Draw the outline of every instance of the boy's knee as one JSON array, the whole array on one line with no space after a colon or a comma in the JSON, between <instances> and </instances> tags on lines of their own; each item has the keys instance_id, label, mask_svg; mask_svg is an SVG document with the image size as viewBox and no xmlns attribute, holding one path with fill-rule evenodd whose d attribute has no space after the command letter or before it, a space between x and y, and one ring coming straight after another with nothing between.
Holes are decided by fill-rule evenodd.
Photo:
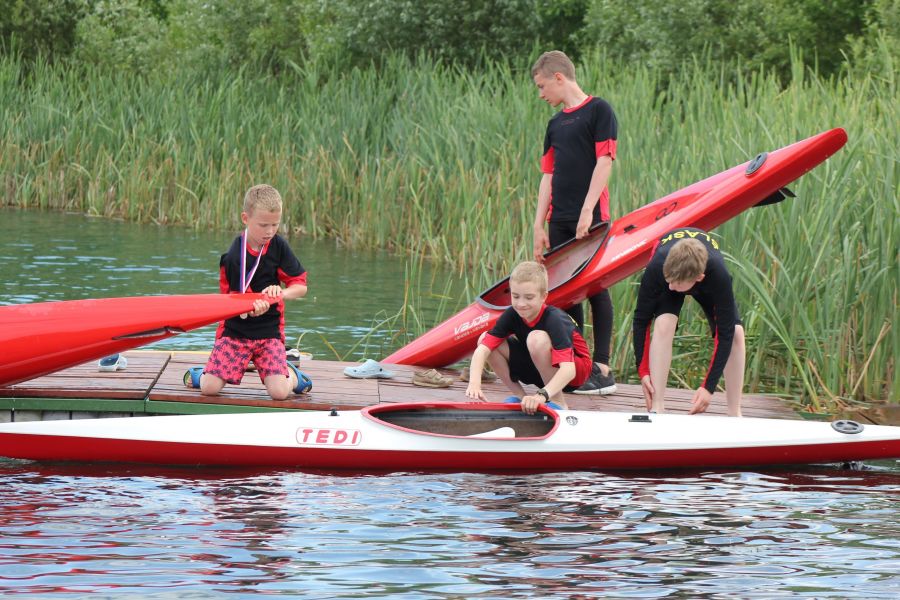
<instances>
[{"instance_id":1,"label":"boy's knee","mask_svg":"<svg viewBox=\"0 0 900 600\"><path fill-rule=\"evenodd\" d=\"M201 395L210 396L218 394L224 386L224 381L211 375L203 374L200 379L200 389Z\"/></svg>"},{"instance_id":2,"label":"boy's knee","mask_svg":"<svg viewBox=\"0 0 900 600\"><path fill-rule=\"evenodd\" d=\"M267 377L266 385L267 391L272 399L278 401L286 400L290 396L292 391L291 385L292 379L289 377L271 380Z\"/></svg>"},{"instance_id":3,"label":"boy's knee","mask_svg":"<svg viewBox=\"0 0 900 600\"><path fill-rule=\"evenodd\" d=\"M290 390L284 389L279 389L277 390L269 390L270 396L273 400L280 401L286 400L290 394Z\"/></svg>"},{"instance_id":4,"label":"boy's knee","mask_svg":"<svg viewBox=\"0 0 900 600\"><path fill-rule=\"evenodd\" d=\"M745 333L743 328L741 325L737 325L734 330L733 345L737 347L744 347L745 343Z\"/></svg>"},{"instance_id":5,"label":"boy's knee","mask_svg":"<svg viewBox=\"0 0 900 600\"><path fill-rule=\"evenodd\" d=\"M653 335L656 336L658 335L667 338L673 338L677 329L678 317L672 314L664 314L658 316L655 321L653 327Z\"/></svg>"},{"instance_id":6,"label":"boy's knee","mask_svg":"<svg viewBox=\"0 0 900 600\"><path fill-rule=\"evenodd\" d=\"M531 352L549 349L551 346L551 341L549 335L544 330L534 330L527 336L526 343L527 348Z\"/></svg>"}]
</instances>

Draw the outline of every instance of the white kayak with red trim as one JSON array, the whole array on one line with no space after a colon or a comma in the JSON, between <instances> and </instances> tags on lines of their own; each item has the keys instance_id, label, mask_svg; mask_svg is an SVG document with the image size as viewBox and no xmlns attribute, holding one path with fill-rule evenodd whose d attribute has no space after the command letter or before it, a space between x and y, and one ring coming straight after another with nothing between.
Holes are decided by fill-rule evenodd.
<instances>
[{"instance_id":1,"label":"white kayak with red trim","mask_svg":"<svg viewBox=\"0 0 900 600\"><path fill-rule=\"evenodd\" d=\"M170 465L242 466L364 471L549 471L658 469L845 462L873 459L900 458L900 427L864 425L851 421L819 422L792 420L560 410L542 406L536 415L524 415L517 405L488 403L412 403L381 405L348 411L292 412L141 417L86 420L0 423L0 457L47 461L118 462Z\"/></svg>"}]
</instances>

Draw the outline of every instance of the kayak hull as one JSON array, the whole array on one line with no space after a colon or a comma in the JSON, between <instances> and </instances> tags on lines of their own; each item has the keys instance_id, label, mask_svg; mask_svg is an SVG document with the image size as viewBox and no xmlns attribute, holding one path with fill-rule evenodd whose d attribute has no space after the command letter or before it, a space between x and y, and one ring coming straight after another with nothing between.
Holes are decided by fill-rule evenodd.
<instances>
[{"instance_id":1,"label":"kayak hull","mask_svg":"<svg viewBox=\"0 0 900 600\"><path fill-rule=\"evenodd\" d=\"M157 296L93 299L0 306L0 353L4 358L0 366L0 385L9 385L167 338L250 311L255 300L262 298L262 294L198 294L200 295Z\"/></svg>"},{"instance_id":2,"label":"kayak hull","mask_svg":"<svg viewBox=\"0 0 900 600\"><path fill-rule=\"evenodd\" d=\"M655 242L665 233L679 227L696 227L709 231L754 206L778 201L781 190L839 150L848 141L844 129L836 128L774 151L693 184L657 200L597 230L588 238L551 250L545 257L550 282L547 303L565 309L596 294L640 270L649 262ZM443 367L463 359L475 349L479 335L489 329L510 303L507 277L483 293L469 306L384 359L388 363L433 367Z\"/></svg>"},{"instance_id":3,"label":"kayak hull","mask_svg":"<svg viewBox=\"0 0 900 600\"><path fill-rule=\"evenodd\" d=\"M900 427L868 425L846 433L829 423L787 420L676 415L639 415L583 411L557 411L543 406L537 415L525 415L515 406L504 404L420 403L381 405L357 411L267 413L11 423L0 425L0 456L43 461L117 462L171 465L263 467L363 471L531 471L638 470L841 462L900 457Z\"/></svg>"}]
</instances>

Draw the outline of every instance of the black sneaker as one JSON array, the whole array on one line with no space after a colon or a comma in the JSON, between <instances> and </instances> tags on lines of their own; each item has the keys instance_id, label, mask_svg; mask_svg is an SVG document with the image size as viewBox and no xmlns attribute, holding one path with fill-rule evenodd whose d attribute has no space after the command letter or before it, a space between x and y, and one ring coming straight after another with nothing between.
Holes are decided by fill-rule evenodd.
<instances>
[{"instance_id":1,"label":"black sneaker","mask_svg":"<svg viewBox=\"0 0 900 600\"><path fill-rule=\"evenodd\" d=\"M572 392L575 394L588 395L607 395L615 393L617 389L613 373L610 369L607 375L603 375L600 367L594 364L591 375L587 381L581 386Z\"/></svg>"}]
</instances>

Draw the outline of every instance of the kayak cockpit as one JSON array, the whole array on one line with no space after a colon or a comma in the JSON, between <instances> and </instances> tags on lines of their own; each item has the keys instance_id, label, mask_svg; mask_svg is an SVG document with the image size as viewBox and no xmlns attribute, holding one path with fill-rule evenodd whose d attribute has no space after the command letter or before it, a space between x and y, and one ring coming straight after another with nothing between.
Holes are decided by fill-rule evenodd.
<instances>
[{"instance_id":1,"label":"kayak cockpit","mask_svg":"<svg viewBox=\"0 0 900 600\"><path fill-rule=\"evenodd\" d=\"M528 415L520 410L519 405L493 404L422 403L418 404L380 405L362 409L362 414L375 422L405 431L441 436L492 439L539 439L547 437L557 428L558 415L551 409L541 406L536 414Z\"/></svg>"},{"instance_id":2,"label":"kayak cockpit","mask_svg":"<svg viewBox=\"0 0 900 600\"><path fill-rule=\"evenodd\" d=\"M544 262L548 275L548 290L553 290L569 282L579 274L598 253L603 246L609 231L609 223L604 222L593 225L588 235L580 240L573 238L549 250L544 256ZM488 308L503 309L511 305L509 285L509 276L497 283L478 297L477 301Z\"/></svg>"}]
</instances>

